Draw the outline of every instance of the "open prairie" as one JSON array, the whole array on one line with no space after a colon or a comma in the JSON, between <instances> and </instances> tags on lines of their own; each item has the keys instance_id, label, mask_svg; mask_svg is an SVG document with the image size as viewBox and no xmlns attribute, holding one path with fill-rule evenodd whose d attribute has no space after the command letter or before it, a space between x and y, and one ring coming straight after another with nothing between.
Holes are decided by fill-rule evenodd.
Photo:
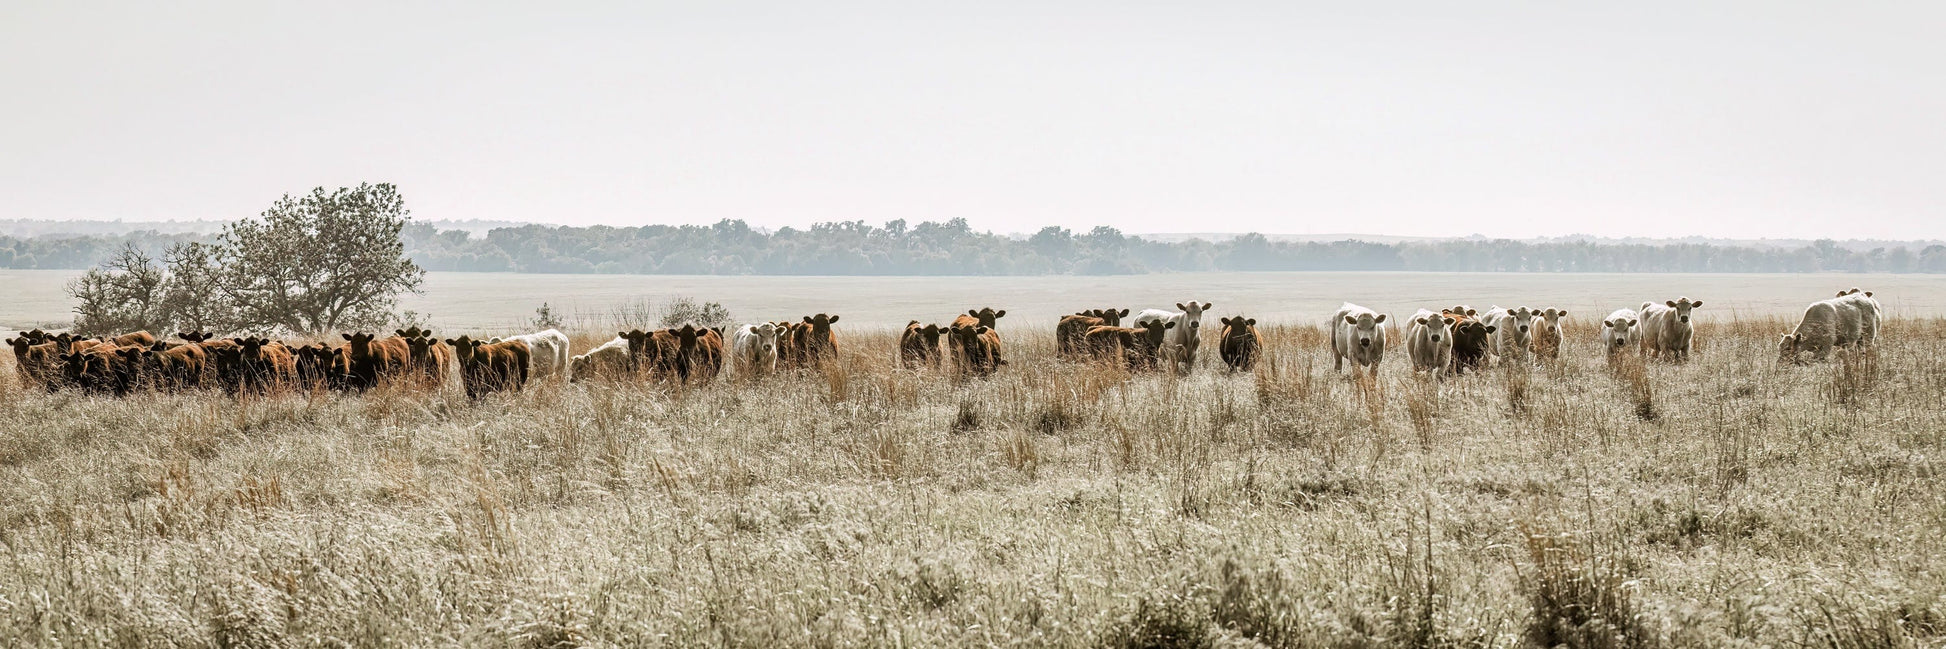
<instances>
[{"instance_id":1,"label":"open prairie","mask_svg":"<svg viewBox=\"0 0 1946 649\"><path fill-rule=\"evenodd\" d=\"M956 280L850 280L846 295L804 295L830 279L711 278L793 297L776 315L815 310L859 313L869 332L836 327L845 354L827 369L685 387L636 381L544 385L471 403L452 384L434 394L386 387L361 395L320 392L234 398L211 392L107 398L21 389L8 359L0 367L0 645L256 646L1555 646L1889 646L1938 644L1946 631L1946 493L1939 488L1946 445L1946 320L1912 317L1889 320L1878 348L1803 367L1778 364L1774 346L1784 321L1750 314L1701 322L1689 364L1604 362L1587 319L1571 319L1562 359L1431 381L1410 373L1397 337L1376 383L1333 373L1318 306L1345 294L1400 312L1411 303L1487 302L1433 283L1406 294L1332 287L1327 276L1282 292L1285 283L1195 287L1176 277L1068 281L962 280L983 288L940 297L924 291ZM1206 338L1204 365L1188 376L1142 374L1053 358L1052 312L1126 302L1150 279L1160 295L1192 295L1307 324L1266 326L1267 359L1254 373L1225 373ZM1010 363L988 380L892 369L894 321L988 304L1022 310L1000 322ZM1725 276L1678 287L1647 278L1499 277L1511 299L1529 303L1521 282L1556 282L1557 303L1593 312L1601 304L1683 293L1736 306L1762 278ZM481 325L524 317L528 299L577 300L571 283L492 291L487 278L466 277L474 297L443 296L438 275L428 292ZM1869 286L1907 315L1922 308L1881 282L1799 277L1805 302L1852 283ZM640 293L719 298L708 286L645 278ZM575 338L578 353L614 322Z\"/></svg>"},{"instance_id":2,"label":"open prairie","mask_svg":"<svg viewBox=\"0 0 1946 649\"><path fill-rule=\"evenodd\" d=\"M642 301L658 302L677 295L720 302L745 321L788 318L819 312L843 314L852 329L901 327L910 319L941 319L977 305L1009 309L1009 323L1046 322L1085 307L1164 307L1192 299L1212 302L1223 314L1246 313L1266 323L1319 323L1346 300L1403 317L1420 308L1466 303L1483 310L1489 305L1567 308L1575 317L1598 318L1618 308L1688 296L1710 305L1696 313L1703 319L1740 316L1797 316L1807 304L1853 285L1874 290L1892 317L1946 316L1946 277L1933 275L1795 274L1526 274L1504 273L1260 272L1252 273L1185 273L1095 277L898 277L664 276L467 273L429 273L422 294L404 297L400 307L426 315L434 328L490 332L522 327L545 301L571 325L598 326L620 304ZM62 287L80 272L0 270L0 285L8 286L8 299L0 302L0 331L69 321L71 304Z\"/></svg>"}]
</instances>

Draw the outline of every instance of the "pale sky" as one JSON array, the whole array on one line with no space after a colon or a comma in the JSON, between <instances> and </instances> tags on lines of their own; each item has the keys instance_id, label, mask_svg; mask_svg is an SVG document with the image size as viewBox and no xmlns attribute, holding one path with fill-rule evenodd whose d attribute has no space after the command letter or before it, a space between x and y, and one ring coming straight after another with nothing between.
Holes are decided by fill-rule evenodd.
<instances>
[{"instance_id":1,"label":"pale sky","mask_svg":"<svg viewBox=\"0 0 1946 649\"><path fill-rule=\"evenodd\" d=\"M0 14L0 218L161 220L253 217L283 193L369 181L398 183L416 217L627 225L743 219L765 228L833 220L966 220L997 233L1110 224L1129 232L1365 233L1395 235L1946 238L1946 2L1009 2L359 3L8 2Z\"/></svg>"}]
</instances>

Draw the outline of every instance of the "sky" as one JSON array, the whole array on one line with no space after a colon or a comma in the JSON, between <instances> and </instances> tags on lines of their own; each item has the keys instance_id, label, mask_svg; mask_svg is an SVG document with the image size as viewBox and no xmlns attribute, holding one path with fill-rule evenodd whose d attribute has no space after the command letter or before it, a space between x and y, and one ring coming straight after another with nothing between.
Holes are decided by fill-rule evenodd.
<instances>
[{"instance_id":1,"label":"sky","mask_svg":"<svg viewBox=\"0 0 1946 649\"><path fill-rule=\"evenodd\" d=\"M415 217L622 225L708 223L731 217L769 228L836 220L967 220L977 229L1006 233L1108 224L1129 232L1363 233L1405 236L1545 236L1946 238L1946 46L1946 2L1443 2L980 2L144 3L22 0L0 5L0 219L231 219L255 216L282 194L375 181L398 184Z\"/></svg>"}]
</instances>

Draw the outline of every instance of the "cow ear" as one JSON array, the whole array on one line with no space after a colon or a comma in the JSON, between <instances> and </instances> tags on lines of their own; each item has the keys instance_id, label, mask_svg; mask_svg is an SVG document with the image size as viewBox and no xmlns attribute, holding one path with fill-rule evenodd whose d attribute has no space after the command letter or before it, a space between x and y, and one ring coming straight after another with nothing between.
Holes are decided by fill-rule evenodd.
<instances>
[{"instance_id":1,"label":"cow ear","mask_svg":"<svg viewBox=\"0 0 1946 649\"><path fill-rule=\"evenodd\" d=\"M967 315L978 317L978 310L968 309Z\"/></svg>"},{"instance_id":2,"label":"cow ear","mask_svg":"<svg viewBox=\"0 0 1946 649\"><path fill-rule=\"evenodd\" d=\"M1201 309L1205 310L1212 309L1213 303L1204 302Z\"/></svg>"},{"instance_id":3,"label":"cow ear","mask_svg":"<svg viewBox=\"0 0 1946 649\"><path fill-rule=\"evenodd\" d=\"M1638 319L1631 319L1627 321L1630 326L1635 326L1639 321Z\"/></svg>"},{"instance_id":4,"label":"cow ear","mask_svg":"<svg viewBox=\"0 0 1946 649\"><path fill-rule=\"evenodd\" d=\"M247 344L247 340L243 338L232 338L231 341L236 344L241 345Z\"/></svg>"},{"instance_id":5,"label":"cow ear","mask_svg":"<svg viewBox=\"0 0 1946 649\"><path fill-rule=\"evenodd\" d=\"M1556 313L1556 317L1565 317L1569 314L1567 310L1561 310Z\"/></svg>"},{"instance_id":6,"label":"cow ear","mask_svg":"<svg viewBox=\"0 0 1946 649\"><path fill-rule=\"evenodd\" d=\"M1603 320L1602 323L1603 327L1613 327L1611 321L1607 320Z\"/></svg>"},{"instance_id":7,"label":"cow ear","mask_svg":"<svg viewBox=\"0 0 1946 649\"><path fill-rule=\"evenodd\" d=\"M1346 315L1344 318L1347 324L1357 324L1357 317L1350 315Z\"/></svg>"},{"instance_id":8,"label":"cow ear","mask_svg":"<svg viewBox=\"0 0 1946 649\"><path fill-rule=\"evenodd\" d=\"M1008 311L1003 309L995 312L995 318L1004 317Z\"/></svg>"},{"instance_id":9,"label":"cow ear","mask_svg":"<svg viewBox=\"0 0 1946 649\"><path fill-rule=\"evenodd\" d=\"M1125 308L1120 310L1119 315L1124 317L1130 314L1130 309Z\"/></svg>"},{"instance_id":10,"label":"cow ear","mask_svg":"<svg viewBox=\"0 0 1946 649\"><path fill-rule=\"evenodd\" d=\"M1373 322L1383 324L1387 318L1387 314L1378 314Z\"/></svg>"},{"instance_id":11,"label":"cow ear","mask_svg":"<svg viewBox=\"0 0 1946 649\"><path fill-rule=\"evenodd\" d=\"M1166 322L1163 327L1165 329L1169 329L1173 328L1178 324L1172 320Z\"/></svg>"},{"instance_id":12,"label":"cow ear","mask_svg":"<svg viewBox=\"0 0 1946 649\"><path fill-rule=\"evenodd\" d=\"M1414 320L1415 324L1423 325L1427 323L1427 318L1423 317L1419 317Z\"/></svg>"},{"instance_id":13,"label":"cow ear","mask_svg":"<svg viewBox=\"0 0 1946 649\"><path fill-rule=\"evenodd\" d=\"M1873 293L1869 291L1867 291L1863 293L1867 298L1872 297Z\"/></svg>"},{"instance_id":14,"label":"cow ear","mask_svg":"<svg viewBox=\"0 0 1946 649\"><path fill-rule=\"evenodd\" d=\"M812 320L811 316L804 316L802 321L807 324L812 322Z\"/></svg>"},{"instance_id":15,"label":"cow ear","mask_svg":"<svg viewBox=\"0 0 1946 649\"><path fill-rule=\"evenodd\" d=\"M1666 306L1670 308L1674 308L1676 306L1676 302L1672 300L1665 302Z\"/></svg>"},{"instance_id":16,"label":"cow ear","mask_svg":"<svg viewBox=\"0 0 1946 649\"><path fill-rule=\"evenodd\" d=\"M840 316L836 315L830 315L828 322L830 323L834 323L839 322Z\"/></svg>"},{"instance_id":17,"label":"cow ear","mask_svg":"<svg viewBox=\"0 0 1946 649\"><path fill-rule=\"evenodd\" d=\"M1187 308L1181 303L1176 303L1175 306L1178 311L1187 311Z\"/></svg>"},{"instance_id":18,"label":"cow ear","mask_svg":"<svg viewBox=\"0 0 1946 649\"><path fill-rule=\"evenodd\" d=\"M1450 317L1443 317L1442 319L1446 325L1451 325L1456 321Z\"/></svg>"},{"instance_id":19,"label":"cow ear","mask_svg":"<svg viewBox=\"0 0 1946 649\"><path fill-rule=\"evenodd\" d=\"M983 325L978 327L974 330L976 334L986 334L993 329Z\"/></svg>"},{"instance_id":20,"label":"cow ear","mask_svg":"<svg viewBox=\"0 0 1946 649\"><path fill-rule=\"evenodd\" d=\"M349 341L353 340L353 335L346 333L341 333L341 336L344 340Z\"/></svg>"},{"instance_id":21,"label":"cow ear","mask_svg":"<svg viewBox=\"0 0 1946 649\"><path fill-rule=\"evenodd\" d=\"M1700 299L1691 303L1692 308L1702 307L1703 303Z\"/></svg>"},{"instance_id":22,"label":"cow ear","mask_svg":"<svg viewBox=\"0 0 1946 649\"><path fill-rule=\"evenodd\" d=\"M405 331L402 329L395 329L394 334L400 337L405 337Z\"/></svg>"},{"instance_id":23,"label":"cow ear","mask_svg":"<svg viewBox=\"0 0 1946 649\"><path fill-rule=\"evenodd\" d=\"M1246 320L1245 324L1249 326L1253 326L1258 322L1253 318Z\"/></svg>"},{"instance_id":24,"label":"cow ear","mask_svg":"<svg viewBox=\"0 0 1946 649\"><path fill-rule=\"evenodd\" d=\"M1497 331L1497 326L1491 325L1485 326L1485 333L1491 334Z\"/></svg>"}]
</instances>

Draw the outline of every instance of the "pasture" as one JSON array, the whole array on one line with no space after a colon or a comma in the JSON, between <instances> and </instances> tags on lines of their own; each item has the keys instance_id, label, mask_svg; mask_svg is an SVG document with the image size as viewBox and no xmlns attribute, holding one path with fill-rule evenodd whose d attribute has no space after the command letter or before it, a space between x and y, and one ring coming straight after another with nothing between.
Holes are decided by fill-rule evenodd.
<instances>
[{"instance_id":1,"label":"pasture","mask_svg":"<svg viewBox=\"0 0 1946 649\"><path fill-rule=\"evenodd\" d=\"M1032 290L1028 279L974 280L968 293L943 293L938 280L851 279L853 294L813 295L818 278L730 278L801 301L759 309L706 287L639 277L627 295L677 293L725 301L742 319L841 311L842 360L821 370L687 387L633 382L542 385L472 403L452 385L432 395L401 388L230 398L214 392L105 398L21 390L8 358L0 374L0 644L298 646L1505 646L1564 643L1586 646L1938 645L1946 631L1946 496L1938 486L1946 439L1946 323L1883 282L1799 280L1795 308L1854 282L1875 289L1891 313L1877 348L1802 367L1777 363L1776 339L1789 325L1750 296L1707 287L1643 289L1661 278L1615 278L1635 286L1613 300L1555 277L1495 276L1516 296L1523 281L1559 282L1554 293L1521 303L1571 308L1561 360L1430 382L1410 373L1397 335L1376 383L1334 375L1321 322L1344 296L1405 316L1408 304L1488 303L1432 285L1395 295L1268 281L1243 288L1170 286L1146 297L1198 295L1217 304L1206 322L1242 311L1264 322L1265 360L1253 374L1224 373L1206 337L1203 366L1181 377L1055 359L1054 314L1132 301L1138 277ZM987 304L1011 310L999 324L1010 364L988 380L894 370L895 324ZM1604 362L1594 340L1597 312L1679 293L1708 299L1689 364ZM449 295L429 281L452 323L525 319L527 298L481 288ZM603 341L621 323L596 321L575 334L575 354Z\"/></svg>"}]
</instances>

